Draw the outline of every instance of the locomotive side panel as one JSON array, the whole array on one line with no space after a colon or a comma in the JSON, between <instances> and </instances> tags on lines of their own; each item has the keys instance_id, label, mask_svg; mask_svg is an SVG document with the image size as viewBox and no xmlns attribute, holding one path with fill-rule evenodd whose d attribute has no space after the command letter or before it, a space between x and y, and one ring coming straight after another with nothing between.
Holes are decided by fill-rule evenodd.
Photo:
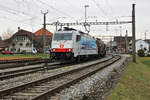
<instances>
[{"instance_id":1,"label":"locomotive side panel","mask_svg":"<svg viewBox=\"0 0 150 100\"><path fill-rule=\"evenodd\" d=\"M80 50L80 55L97 55L98 53L96 42L95 38L94 38L89 35L84 34L86 35L81 35L80 47L81 51Z\"/></svg>"}]
</instances>

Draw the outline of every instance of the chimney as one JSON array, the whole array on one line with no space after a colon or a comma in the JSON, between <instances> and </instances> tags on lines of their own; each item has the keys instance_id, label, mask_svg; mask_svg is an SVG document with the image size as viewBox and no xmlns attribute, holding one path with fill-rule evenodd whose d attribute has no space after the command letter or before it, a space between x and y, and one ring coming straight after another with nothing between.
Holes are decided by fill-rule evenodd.
<instances>
[{"instance_id":1,"label":"chimney","mask_svg":"<svg viewBox=\"0 0 150 100\"><path fill-rule=\"evenodd\" d=\"M20 27L18 27L18 32L20 29Z\"/></svg>"}]
</instances>

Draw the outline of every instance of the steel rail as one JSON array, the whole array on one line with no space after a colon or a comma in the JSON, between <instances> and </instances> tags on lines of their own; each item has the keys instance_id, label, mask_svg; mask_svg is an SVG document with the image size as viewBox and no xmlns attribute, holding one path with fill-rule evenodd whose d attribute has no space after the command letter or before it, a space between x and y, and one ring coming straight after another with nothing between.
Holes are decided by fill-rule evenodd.
<instances>
[{"instance_id":1,"label":"steel rail","mask_svg":"<svg viewBox=\"0 0 150 100\"><path fill-rule=\"evenodd\" d=\"M45 59L37 58L26 58L22 59L18 59L6 60L0 60L0 64L4 64L13 63L23 63L27 62L40 61L38 60L45 61L49 61L49 59Z\"/></svg>"},{"instance_id":2,"label":"steel rail","mask_svg":"<svg viewBox=\"0 0 150 100\"><path fill-rule=\"evenodd\" d=\"M59 68L60 68L60 63L51 63L51 65L48 65L46 69L44 66L44 63L42 66L42 64L36 67L26 68L21 69L21 68L14 70L9 70L5 72L0 73L0 80L4 80L16 77L29 74L32 73L33 73L47 69L46 70L54 69Z\"/></svg>"}]
</instances>

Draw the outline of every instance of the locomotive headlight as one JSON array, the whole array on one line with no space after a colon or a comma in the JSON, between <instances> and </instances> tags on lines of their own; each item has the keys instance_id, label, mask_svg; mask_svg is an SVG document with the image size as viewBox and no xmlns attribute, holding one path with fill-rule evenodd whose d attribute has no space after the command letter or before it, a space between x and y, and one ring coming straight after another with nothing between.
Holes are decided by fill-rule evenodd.
<instances>
[{"instance_id":1,"label":"locomotive headlight","mask_svg":"<svg viewBox=\"0 0 150 100\"><path fill-rule=\"evenodd\" d=\"M68 49L65 51L70 52L72 51L72 49Z\"/></svg>"},{"instance_id":2,"label":"locomotive headlight","mask_svg":"<svg viewBox=\"0 0 150 100\"><path fill-rule=\"evenodd\" d=\"M57 49L52 49L52 52L55 52L56 50Z\"/></svg>"},{"instance_id":3,"label":"locomotive headlight","mask_svg":"<svg viewBox=\"0 0 150 100\"><path fill-rule=\"evenodd\" d=\"M72 49L68 49L69 52L72 52Z\"/></svg>"}]
</instances>

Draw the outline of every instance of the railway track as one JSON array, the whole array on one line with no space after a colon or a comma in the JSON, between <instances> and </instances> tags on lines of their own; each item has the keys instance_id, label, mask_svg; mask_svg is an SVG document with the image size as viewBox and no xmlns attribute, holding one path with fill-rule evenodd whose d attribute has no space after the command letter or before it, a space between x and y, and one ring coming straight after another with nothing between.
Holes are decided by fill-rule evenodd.
<instances>
[{"instance_id":1,"label":"railway track","mask_svg":"<svg viewBox=\"0 0 150 100\"><path fill-rule=\"evenodd\" d=\"M33 60L24 60L26 61L22 60L18 61L14 61L7 63L8 62L4 63L5 62L2 63L1 61L0 66L0 70L11 68L15 68L29 65L33 65L47 62L51 62L47 59L35 59Z\"/></svg>"},{"instance_id":2,"label":"railway track","mask_svg":"<svg viewBox=\"0 0 150 100\"><path fill-rule=\"evenodd\" d=\"M23 63L27 62L40 61L40 60L43 61L49 61L49 59L45 59L37 58L21 58L23 59L18 59L4 60L0 60L0 64L4 64L13 63Z\"/></svg>"},{"instance_id":3,"label":"railway track","mask_svg":"<svg viewBox=\"0 0 150 100\"><path fill-rule=\"evenodd\" d=\"M45 65L45 63L40 64L36 65L22 66L23 67L19 66L18 68L18 66L11 68L13 67L0 69L0 80L6 80L8 79L17 77L29 74L32 73L30 74L44 70L49 70L59 68L65 67L70 65L74 65L74 63L68 62L61 62L63 63L57 62L52 62L50 63L46 63L48 64L46 68ZM82 62L81 63L81 64L85 62L84 61ZM88 61L87 59L86 63ZM94 60L96 60L95 58Z\"/></svg>"},{"instance_id":4,"label":"railway track","mask_svg":"<svg viewBox=\"0 0 150 100\"><path fill-rule=\"evenodd\" d=\"M5 89L0 90L0 100L46 100L50 98L50 96L54 95L57 91L58 92L64 88L68 87L73 84L74 84L79 81L89 76L94 74L100 70L101 70L106 67L112 64L117 61L121 58L120 56L116 56L111 59L108 59L104 61L93 63L86 65L84 65L81 67L64 72L51 76L46 77L38 79L38 80L26 83L27 84L22 84L17 86Z\"/></svg>"},{"instance_id":5,"label":"railway track","mask_svg":"<svg viewBox=\"0 0 150 100\"><path fill-rule=\"evenodd\" d=\"M46 69L46 70L58 68L59 68L64 66L61 66L60 67L61 63L53 62L54 63L49 63L45 69L44 65L45 67L44 63L42 64L35 65L23 67L15 68L8 69L4 70L0 70L0 80L6 80L7 79L16 77L28 74L33 73L44 70Z\"/></svg>"}]
</instances>

